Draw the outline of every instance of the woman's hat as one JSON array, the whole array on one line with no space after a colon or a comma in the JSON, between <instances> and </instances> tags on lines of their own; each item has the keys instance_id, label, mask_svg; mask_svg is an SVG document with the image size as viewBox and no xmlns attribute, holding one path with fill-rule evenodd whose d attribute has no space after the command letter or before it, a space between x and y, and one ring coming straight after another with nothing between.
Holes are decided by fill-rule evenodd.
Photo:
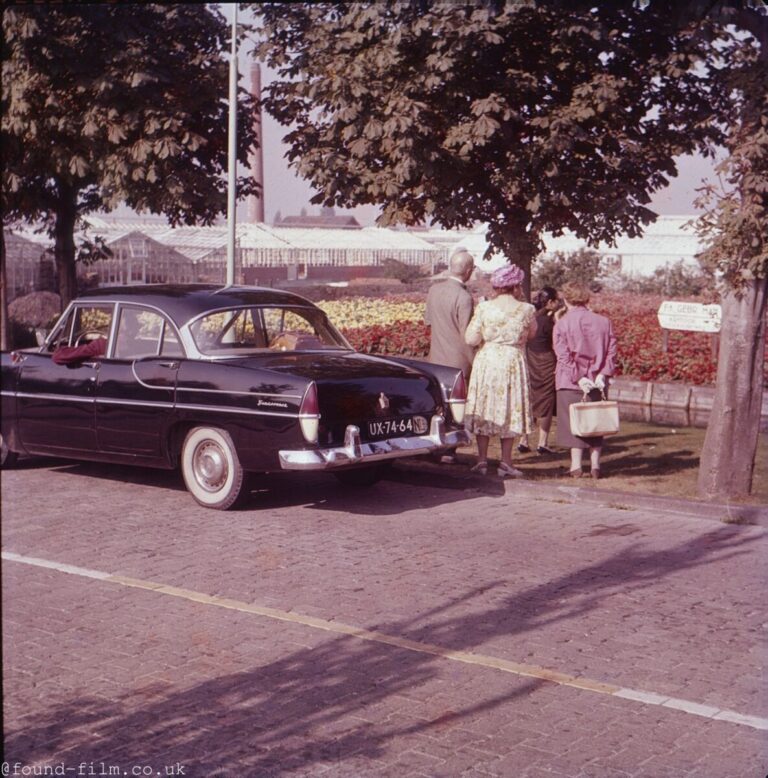
<instances>
[{"instance_id":1,"label":"woman's hat","mask_svg":"<svg viewBox=\"0 0 768 778\"><path fill-rule=\"evenodd\" d=\"M491 285L497 289L512 287L522 284L525 277L524 271L518 266L514 264L512 264L496 269L491 275Z\"/></svg>"}]
</instances>

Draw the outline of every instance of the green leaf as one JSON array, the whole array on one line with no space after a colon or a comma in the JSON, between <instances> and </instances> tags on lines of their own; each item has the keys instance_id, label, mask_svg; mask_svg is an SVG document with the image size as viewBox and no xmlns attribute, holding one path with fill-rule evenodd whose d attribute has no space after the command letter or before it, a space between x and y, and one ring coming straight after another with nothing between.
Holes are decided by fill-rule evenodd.
<instances>
[{"instance_id":1,"label":"green leaf","mask_svg":"<svg viewBox=\"0 0 768 778\"><path fill-rule=\"evenodd\" d=\"M69 163L69 172L74 176L78 178L84 178L89 169L87 161L82 156L74 156Z\"/></svg>"},{"instance_id":2,"label":"green leaf","mask_svg":"<svg viewBox=\"0 0 768 778\"><path fill-rule=\"evenodd\" d=\"M108 133L107 131L108 138L111 143L119 143L125 140L126 136L123 128L119 125L114 124L110 124L108 127Z\"/></svg>"}]
</instances>

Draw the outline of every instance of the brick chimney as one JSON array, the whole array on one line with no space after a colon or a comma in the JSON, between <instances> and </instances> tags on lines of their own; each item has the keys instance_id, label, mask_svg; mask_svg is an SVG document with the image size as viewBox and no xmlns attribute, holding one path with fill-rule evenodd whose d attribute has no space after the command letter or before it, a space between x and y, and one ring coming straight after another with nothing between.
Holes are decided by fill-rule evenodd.
<instances>
[{"instance_id":1,"label":"brick chimney","mask_svg":"<svg viewBox=\"0 0 768 778\"><path fill-rule=\"evenodd\" d=\"M261 115L261 108L259 107L254 116L254 123L255 137L258 145L257 149L249 154L249 167L251 175L261 187L261 196L250 196L247 201L247 221L251 223L265 222L264 209L264 184L262 128ZM260 66L257 62L251 65L251 93L255 100L260 100L261 92L261 83Z\"/></svg>"}]
</instances>

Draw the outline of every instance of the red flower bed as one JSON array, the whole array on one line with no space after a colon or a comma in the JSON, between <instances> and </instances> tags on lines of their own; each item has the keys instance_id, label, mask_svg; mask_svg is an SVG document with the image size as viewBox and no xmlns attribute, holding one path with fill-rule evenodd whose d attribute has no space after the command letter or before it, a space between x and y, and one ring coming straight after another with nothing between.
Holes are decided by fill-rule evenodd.
<instances>
[{"instance_id":1,"label":"red flower bed","mask_svg":"<svg viewBox=\"0 0 768 778\"><path fill-rule=\"evenodd\" d=\"M356 329L343 329L342 332L356 350L371 354L384 354L396 356L419 357L426 357L429 351L430 339L430 333L429 328L426 324L407 321L397 321L390 325L378 325Z\"/></svg>"},{"instance_id":2,"label":"red flower bed","mask_svg":"<svg viewBox=\"0 0 768 778\"><path fill-rule=\"evenodd\" d=\"M706 333L675 331L669 331L668 352L663 353L663 331L658 323L657 312L662 300L654 296L612 295L603 294L596 297L592 302L592 309L611 318L618 342L617 374L647 381L659 381L664 382L679 381L691 384L713 384L716 376L717 364L712 358L712 336Z\"/></svg>"},{"instance_id":3,"label":"red flower bed","mask_svg":"<svg viewBox=\"0 0 768 778\"><path fill-rule=\"evenodd\" d=\"M663 352L663 333L658 323L657 312L662 301L660 297L645 295L601 294L592 299L591 308L611 318L618 341L618 365L617 374L647 381L672 382L676 381L692 384L714 384L718 363L712 359L712 339L708 333L670 331L667 354ZM426 357L429 350L429 328L423 323L398 321L388 326L381 325L344 331L345 336L356 349L366 353L421 357ZM768 387L768 344L764 366L765 383Z\"/></svg>"}]
</instances>

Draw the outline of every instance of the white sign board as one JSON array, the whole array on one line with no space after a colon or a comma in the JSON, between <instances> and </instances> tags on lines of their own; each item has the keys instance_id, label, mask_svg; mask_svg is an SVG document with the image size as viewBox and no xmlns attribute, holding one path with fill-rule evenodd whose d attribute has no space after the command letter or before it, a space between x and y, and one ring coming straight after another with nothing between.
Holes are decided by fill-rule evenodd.
<instances>
[{"instance_id":1,"label":"white sign board","mask_svg":"<svg viewBox=\"0 0 768 778\"><path fill-rule=\"evenodd\" d=\"M721 325L721 306L716 304L707 304L686 302L664 301L658 309L658 318L660 326L665 329L693 331L716 333L720 331Z\"/></svg>"}]
</instances>

